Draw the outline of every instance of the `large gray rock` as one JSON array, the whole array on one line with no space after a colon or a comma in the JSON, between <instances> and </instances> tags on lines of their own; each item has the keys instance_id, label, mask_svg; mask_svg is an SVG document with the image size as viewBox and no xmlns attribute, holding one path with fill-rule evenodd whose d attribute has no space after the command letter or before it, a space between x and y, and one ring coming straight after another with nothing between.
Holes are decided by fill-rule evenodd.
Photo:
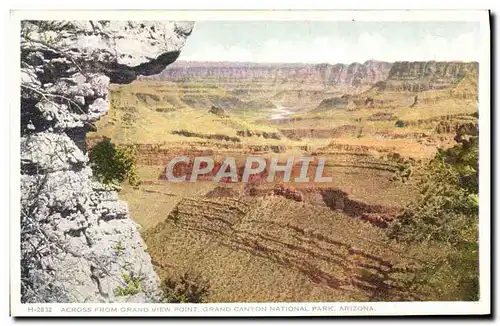
<instances>
[{"instance_id":1,"label":"large gray rock","mask_svg":"<svg viewBox=\"0 0 500 326\"><path fill-rule=\"evenodd\" d=\"M108 111L108 83L129 83L138 76L159 73L177 58L193 27L193 22L69 21L23 21L21 31L21 274L22 302L157 302L161 297L159 281L138 230L139 226L129 218L128 205L119 201L115 190L93 181L85 146L85 134L96 127L92 124ZM134 295L117 296L116 290L127 286L125 278L132 278L140 281L140 291Z\"/></svg>"}]
</instances>

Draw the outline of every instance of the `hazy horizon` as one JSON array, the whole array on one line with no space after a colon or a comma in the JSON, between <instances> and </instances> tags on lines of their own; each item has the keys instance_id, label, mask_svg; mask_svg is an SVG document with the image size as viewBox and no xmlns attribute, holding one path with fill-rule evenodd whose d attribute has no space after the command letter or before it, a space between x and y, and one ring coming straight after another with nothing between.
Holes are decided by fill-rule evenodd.
<instances>
[{"instance_id":1,"label":"hazy horizon","mask_svg":"<svg viewBox=\"0 0 500 326\"><path fill-rule=\"evenodd\" d=\"M372 22L296 21L198 21L178 59L180 61L216 62L314 64L361 63L371 60L389 62L404 61L455 61L464 62L479 61L479 24L472 22Z\"/></svg>"},{"instance_id":2,"label":"hazy horizon","mask_svg":"<svg viewBox=\"0 0 500 326\"><path fill-rule=\"evenodd\" d=\"M244 61L218 61L196 60L187 60L177 59L172 65L180 63L213 63L244 64L267 65L321 65L325 64L332 65L336 65L340 64L344 65L359 64L363 64L370 61L377 62L383 62L393 64L397 62L429 62L468 63L478 63L480 60L406 60L388 61L373 59L368 59L364 61L344 62L337 62L333 63L327 62L266 62Z\"/></svg>"}]
</instances>

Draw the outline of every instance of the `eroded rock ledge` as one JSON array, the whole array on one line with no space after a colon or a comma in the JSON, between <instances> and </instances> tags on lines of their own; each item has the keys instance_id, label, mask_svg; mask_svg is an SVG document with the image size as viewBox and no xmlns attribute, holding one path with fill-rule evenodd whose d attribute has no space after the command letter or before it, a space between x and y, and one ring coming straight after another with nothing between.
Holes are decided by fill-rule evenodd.
<instances>
[{"instance_id":1,"label":"eroded rock ledge","mask_svg":"<svg viewBox=\"0 0 500 326\"><path fill-rule=\"evenodd\" d=\"M85 149L85 133L94 128L93 123L108 111L108 83L129 83L139 75L157 74L178 58L181 49L193 28L193 22L87 21L23 21L21 29L21 280L22 302L154 302L161 299L159 281L136 225L129 217L127 204L118 200L117 193L110 188L94 182ZM116 288L127 287L127 278L140 281L140 291L132 295L115 295Z\"/></svg>"}]
</instances>

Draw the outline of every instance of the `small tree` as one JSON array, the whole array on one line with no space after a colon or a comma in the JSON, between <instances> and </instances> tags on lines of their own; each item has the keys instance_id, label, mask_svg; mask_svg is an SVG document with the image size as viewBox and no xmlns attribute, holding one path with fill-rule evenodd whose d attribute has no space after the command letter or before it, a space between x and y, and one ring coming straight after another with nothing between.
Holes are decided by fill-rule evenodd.
<instances>
[{"instance_id":1,"label":"small tree","mask_svg":"<svg viewBox=\"0 0 500 326\"><path fill-rule=\"evenodd\" d=\"M134 151L130 148L119 147L112 143L110 138L105 137L105 138L90 149L89 156L90 164L95 177L101 182L105 184L116 183L120 183L126 180L132 185L134 186L138 184L138 180L136 172L135 155Z\"/></svg>"},{"instance_id":2,"label":"small tree","mask_svg":"<svg viewBox=\"0 0 500 326\"><path fill-rule=\"evenodd\" d=\"M406 126L404 121L402 120L397 120L395 124L396 126L397 127L402 128Z\"/></svg>"},{"instance_id":3,"label":"small tree","mask_svg":"<svg viewBox=\"0 0 500 326\"><path fill-rule=\"evenodd\" d=\"M209 283L197 275L193 275L188 273L184 273L178 279L172 278L164 280L161 287L164 293L164 302L169 303L200 303L205 302L209 291Z\"/></svg>"}]
</instances>

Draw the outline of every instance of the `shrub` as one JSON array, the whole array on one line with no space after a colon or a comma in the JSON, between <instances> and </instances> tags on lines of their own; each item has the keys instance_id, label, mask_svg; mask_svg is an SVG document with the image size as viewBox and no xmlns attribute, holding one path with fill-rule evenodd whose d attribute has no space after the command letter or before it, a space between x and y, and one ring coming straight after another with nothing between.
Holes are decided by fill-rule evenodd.
<instances>
[{"instance_id":1,"label":"shrub","mask_svg":"<svg viewBox=\"0 0 500 326\"><path fill-rule=\"evenodd\" d=\"M479 295L478 280L478 218L479 203L478 190L478 138L473 138L468 142L460 143L447 150L440 150L433 160L428 165L426 175L420 183L420 198L408 207L395 221L389 230L389 236L403 242L427 242L435 247L441 248L447 252L445 259L437 262L430 260L413 279L411 286L423 289L431 289L437 293L440 300L477 300Z\"/></svg>"},{"instance_id":2,"label":"shrub","mask_svg":"<svg viewBox=\"0 0 500 326\"><path fill-rule=\"evenodd\" d=\"M121 271L121 275L123 280L122 282L122 286L120 287L115 288L114 292L116 296L123 296L134 295L140 292L141 290L141 285L139 277L135 276L132 272L130 274L124 271Z\"/></svg>"},{"instance_id":3,"label":"shrub","mask_svg":"<svg viewBox=\"0 0 500 326\"><path fill-rule=\"evenodd\" d=\"M396 127L402 128L406 126L405 122L402 120L397 120L395 124Z\"/></svg>"},{"instance_id":4,"label":"shrub","mask_svg":"<svg viewBox=\"0 0 500 326\"><path fill-rule=\"evenodd\" d=\"M200 277L187 273L183 273L178 279L170 278L163 281L162 285L162 289L164 293L164 302L169 303L200 303L205 301L209 291L209 284Z\"/></svg>"},{"instance_id":5,"label":"shrub","mask_svg":"<svg viewBox=\"0 0 500 326\"><path fill-rule=\"evenodd\" d=\"M361 127L358 132L357 137L357 138L361 138L364 137L363 128L364 127Z\"/></svg>"},{"instance_id":6,"label":"shrub","mask_svg":"<svg viewBox=\"0 0 500 326\"><path fill-rule=\"evenodd\" d=\"M124 250L124 248L121 242L122 241L118 241L113 248L114 249L116 250L115 253L116 256L121 256L123 254Z\"/></svg>"},{"instance_id":7,"label":"shrub","mask_svg":"<svg viewBox=\"0 0 500 326\"><path fill-rule=\"evenodd\" d=\"M419 184L420 192L420 198L410 205L396 221L391 230L391 236L404 241L415 241L434 240L457 244L463 241L463 232L477 224L478 212L478 177L477 140L469 145L459 144L447 150L440 150L426 168L426 174Z\"/></svg>"},{"instance_id":8,"label":"shrub","mask_svg":"<svg viewBox=\"0 0 500 326\"><path fill-rule=\"evenodd\" d=\"M125 148L119 147L112 143L110 139L106 137L100 142L93 146L89 152L90 165L93 171L94 176L101 182L105 184L116 183L120 183L126 180L132 185L135 186L139 183L136 172L135 155L134 151L130 148Z\"/></svg>"}]
</instances>

